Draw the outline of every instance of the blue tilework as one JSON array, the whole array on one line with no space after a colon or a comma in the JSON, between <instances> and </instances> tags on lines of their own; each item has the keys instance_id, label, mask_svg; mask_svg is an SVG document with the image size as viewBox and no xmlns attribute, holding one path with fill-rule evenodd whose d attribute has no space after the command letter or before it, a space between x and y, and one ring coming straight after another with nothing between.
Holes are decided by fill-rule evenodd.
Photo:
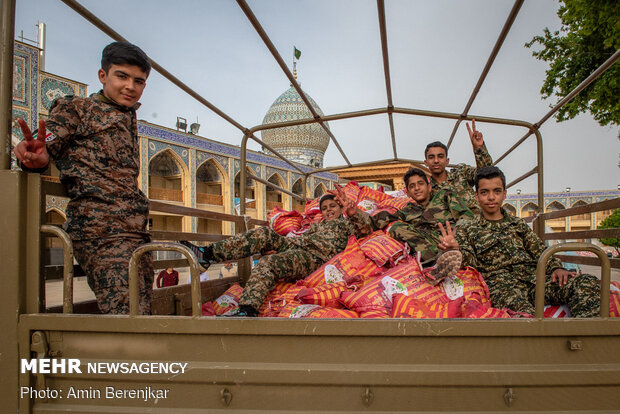
<instances>
[{"instance_id":1,"label":"blue tilework","mask_svg":"<svg viewBox=\"0 0 620 414\"><path fill-rule=\"evenodd\" d=\"M148 162L150 163L152 159L162 151L168 149L169 149L176 153L183 161L189 170L189 149L179 146L159 141L149 140L148 147Z\"/></svg>"},{"instance_id":2,"label":"blue tilework","mask_svg":"<svg viewBox=\"0 0 620 414\"><path fill-rule=\"evenodd\" d=\"M39 111L43 113L48 113L53 100L59 97L70 95L79 96L79 85L75 82L61 79L45 74L41 74L39 100Z\"/></svg>"},{"instance_id":3,"label":"blue tilework","mask_svg":"<svg viewBox=\"0 0 620 414\"><path fill-rule=\"evenodd\" d=\"M38 49L18 42L14 42L14 57L20 57L24 59L24 75L23 82L25 94L25 99L20 102L13 101L13 104L19 105L30 108L29 116L30 114L29 124L31 128L36 128L38 114L37 110L38 104L38 84L39 80L38 67L38 61L39 57L38 53Z\"/></svg>"}]
</instances>

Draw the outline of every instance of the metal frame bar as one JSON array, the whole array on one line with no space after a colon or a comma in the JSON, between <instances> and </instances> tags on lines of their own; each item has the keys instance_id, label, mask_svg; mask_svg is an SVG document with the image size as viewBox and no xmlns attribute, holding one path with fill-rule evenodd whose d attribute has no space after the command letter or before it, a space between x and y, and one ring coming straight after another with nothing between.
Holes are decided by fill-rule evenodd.
<instances>
[{"instance_id":1,"label":"metal frame bar","mask_svg":"<svg viewBox=\"0 0 620 414\"><path fill-rule=\"evenodd\" d=\"M197 318L202 316L201 305L202 307L202 301L200 283L200 273L198 260L195 254L186 246L175 243L163 242L151 242L140 246L134 251L129 262L129 290L130 298L129 307L130 309L129 314L132 318L138 316L139 306L139 297L138 276L139 260L142 255L151 251L175 251L180 253L186 257L190 268L191 286L192 317Z\"/></svg>"},{"instance_id":2,"label":"metal frame bar","mask_svg":"<svg viewBox=\"0 0 620 414\"><path fill-rule=\"evenodd\" d=\"M516 0L502 29L494 46L482 72L462 113L462 116L466 116L468 113L492 66L502 46L504 41L514 22L518 14L523 3L523 0ZM462 120L460 118L455 124L447 145L449 149Z\"/></svg>"},{"instance_id":3,"label":"metal frame bar","mask_svg":"<svg viewBox=\"0 0 620 414\"><path fill-rule=\"evenodd\" d=\"M385 4L384 0L377 0L377 4L381 43L383 61L384 73L386 88L388 116L394 160L398 158L396 145L395 132L392 110L393 106L391 83L389 61L389 57L387 39L386 19L385 10Z\"/></svg>"},{"instance_id":4,"label":"metal frame bar","mask_svg":"<svg viewBox=\"0 0 620 414\"><path fill-rule=\"evenodd\" d=\"M41 233L51 234L54 235L60 239L63 245L63 313L69 314L73 312L73 279L74 271L73 264L74 258L72 242L67 233L62 229L56 226L50 225L41 225Z\"/></svg>"},{"instance_id":5,"label":"metal frame bar","mask_svg":"<svg viewBox=\"0 0 620 414\"><path fill-rule=\"evenodd\" d=\"M1 38L0 42L1 46L0 71L0 135L0 166L0 170L6 170L10 169L11 130L13 82L14 33L16 0L2 0L1 5ZM6 134L6 141L4 141L4 134Z\"/></svg>"},{"instance_id":6,"label":"metal frame bar","mask_svg":"<svg viewBox=\"0 0 620 414\"><path fill-rule=\"evenodd\" d=\"M554 253L561 251L589 251L595 253L599 258L601 262L601 286L600 309L600 318L609 318L609 300L611 267L609 259L605 253L600 247L586 243L565 243L549 247L542 253L538 261L536 272L535 301L535 318L544 318L545 282L545 275L546 265Z\"/></svg>"}]
</instances>

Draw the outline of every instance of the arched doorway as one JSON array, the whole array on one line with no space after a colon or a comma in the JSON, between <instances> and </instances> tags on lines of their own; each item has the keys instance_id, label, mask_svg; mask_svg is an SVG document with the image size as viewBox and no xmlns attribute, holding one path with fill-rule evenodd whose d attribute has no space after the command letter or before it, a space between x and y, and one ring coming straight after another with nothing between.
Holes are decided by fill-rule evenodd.
<instances>
[{"instance_id":1,"label":"arched doorway","mask_svg":"<svg viewBox=\"0 0 620 414\"><path fill-rule=\"evenodd\" d=\"M554 231L559 231L561 232L566 230L566 218L556 218L550 219L545 221L545 224L550 227ZM551 212L564 210L565 206L561 203L557 201L553 201L546 207L546 212Z\"/></svg>"},{"instance_id":2,"label":"arched doorway","mask_svg":"<svg viewBox=\"0 0 620 414\"><path fill-rule=\"evenodd\" d=\"M183 181L184 177L182 164L177 158L176 154L169 150L165 150L151 159L149 166L148 187L149 185L149 198L153 200L162 201L172 204L184 205L185 196L183 189ZM169 231L183 231L183 218L180 216L176 216L159 213L150 213L149 226L150 230Z\"/></svg>"},{"instance_id":3,"label":"arched doorway","mask_svg":"<svg viewBox=\"0 0 620 414\"><path fill-rule=\"evenodd\" d=\"M322 183L320 183L315 187L313 197L316 198L321 197L327 191L325 185Z\"/></svg>"},{"instance_id":4,"label":"arched doorway","mask_svg":"<svg viewBox=\"0 0 620 414\"><path fill-rule=\"evenodd\" d=\"M247 168L246 171L247 176L246 177L245 187L246 209L246 214L254 218L257 218L256 197L257 190L256 186L256 182L249 177L249 175L255 175L251 169ZM240 195L240 172L238 172L235 177L234 184L234 188L235 194L234 198L235 202L235 209L239 215L240 209L240 202L241 204Z\"/></svg>"},{"instance_id":5,"label":"arched doorway","mask_svg":"<svg viewBox=\"0 0 620 414\"><path fill-rule=\"evenodd\" d=\"M266 185L266 209L268 213L276 206L280 208L284 209L284 205L283 194L279 191L272 188ZM268 180L269 182L282 188L285 188L284 180L279 174L275 173L270 176Z\"/></svg>"},{"instance_id":6,"label":"arched doorway","mask_svg":"<svg viewBox=\"0 0 620 414\"><path fill-rule=\"evenodd\" d=\"M536 215L538 210L538 206L535 203L529 202L521 208L521 217L523 218L530 217Z\"/></svg>"},{"instance_id":7,"label":"arched doorway","mask_svg":"<svg viewBox=\"0 0 620 414\"><path fill-rule=\"evenodd\" d=\"M64 252L63 245L60 239L57 237L44 237L44 248L45 254L44 263L47 265L63 265L64 261ZM45 213L45 224L53 225L61 227L66 220L65 214L56 208L52 208Z\"/></svg>"},{"instance_id":8,"label":"arched doorway","mask_svg":"<svg viewBox=\"0 0 620 414\"><path fill-rule=\"evenodd\" d=\"M508 213L514 216L517 216L517 212L515 207L508 203L503 205L504 210Z\"/></svg>"},{"instance_id":9,"label":"arched doorway","mask_svg":"<svg viewBox=\"0 0 620 414\"><path fill-rule=\"evenodd\" d=\"M196 172L196 200L197 204L216 205L223 206L223 178L221 173L213 160L211 158L199 166Z\"/></svg>"},{"instance_id":10,"label":"arched doorway","mask_svg":"<svg viewBox=\"0 0 620 414\"><path fill-rule=\"evenodd\" d=\"M304 196L304 187L302 184L302 180L300 177L293 185L291 190L293 193L298 195L302 197ZM292 198L292 209L300 212L303 213L305 207L304 202L295 198Z\"/></svg>"}]
</instances>

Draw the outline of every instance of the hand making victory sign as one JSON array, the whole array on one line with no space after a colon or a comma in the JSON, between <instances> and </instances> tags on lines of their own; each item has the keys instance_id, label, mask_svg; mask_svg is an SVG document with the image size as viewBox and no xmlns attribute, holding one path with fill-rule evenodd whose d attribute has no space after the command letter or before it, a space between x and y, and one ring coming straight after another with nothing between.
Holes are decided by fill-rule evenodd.
<instances>
[{"instance_id":1,"label":"hand making victory sign","mask_svg":"<svg viewBox=\"0 0 620 414\"><path fill-rule=\"evenodd\" d=\"M39 169L47 167L49 163L49 156L47 152L45 139L46 135L46 128L44 120L39 120L38 136L35 140L31 131L26 122L22 119L18 117L17 121L22 131L24 138L13 150L18 160L26 167L32 169Z\"/></svg>"},{"instance_id":2,"label":"hand making victory sign","mask_svg":"<svg viewBox=\"0 0 620 414\"><path fill-rule=\"evenodd\" d=\"M445 221L446 226L445 228L441 222L437 223L441 233L439 237L439 242L437 245L440 249L444 251L451 250L459 250L459 245L455 238L457 229L452 229L449 221Z\"/></svg>"},{"instance_id":3,"label":"hand making victory sign","mask_svg":"<svg viewBox=\"0 0 620 414\"><path fill-rule=\"evenodd\" d=\"M354 216L357 212L357 207L355 203L351 200L347 198L345 193L341 186L335 184L336 192L336 198L342 207L345 214L349 217Z\"/></svg>"},{"instance_id":4,"label":"hand making victory sign","mask_svg":"<svg viewBox=\"0 0 620 414\"><path fill-rule=\"evenodd\" d=\"M475 119L472 119L472 124L471 129L469 124L467 122L466 125L472 145L474 149L475 150L480 148L484 145L483 134L479 131L476 130Z\"/></svg>"}]
</instances>

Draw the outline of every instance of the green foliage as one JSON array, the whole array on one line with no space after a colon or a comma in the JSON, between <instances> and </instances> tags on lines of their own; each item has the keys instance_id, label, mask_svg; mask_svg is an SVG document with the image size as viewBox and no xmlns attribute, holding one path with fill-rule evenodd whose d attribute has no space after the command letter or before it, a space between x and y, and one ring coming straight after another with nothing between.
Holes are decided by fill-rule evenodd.
<instances>
[{"instance_id":1,"label":"green foliage","mask_svg":"<svg viewBox=\"0 0 620 414\"><path fill-rule=\"evenodd\" d=\"M597 228L599 229L620 228L620 209L616 209L612 214L603 220L601 222ZM605 245L615 247L617 253L620 254L620 252L618 249L620 246L620 238L601 238L600 241Z\"/></svg>"},{"instance_id":2,"label":"green foliage","mask_svg":"<svg viewBox=\"0 0 620 414\"><path fill-rule=\"evenodd\" d=\"M560 31L552 32L546 27L542 36L536 36L524 46L529 48L536 43L544 48L533 52L533 56L550 64L545 81L541 89L542 96L546 99L554 95L557 99L556 103L568 94L620 48L620 0L561 0L561 5L558 11L562 24ZM555 116L558 122L573 118L581 112L589 111L601 125L613 124L620 125L620 64L616 63L567 104L558 111Z\"/></svg>"}]
</instances>

